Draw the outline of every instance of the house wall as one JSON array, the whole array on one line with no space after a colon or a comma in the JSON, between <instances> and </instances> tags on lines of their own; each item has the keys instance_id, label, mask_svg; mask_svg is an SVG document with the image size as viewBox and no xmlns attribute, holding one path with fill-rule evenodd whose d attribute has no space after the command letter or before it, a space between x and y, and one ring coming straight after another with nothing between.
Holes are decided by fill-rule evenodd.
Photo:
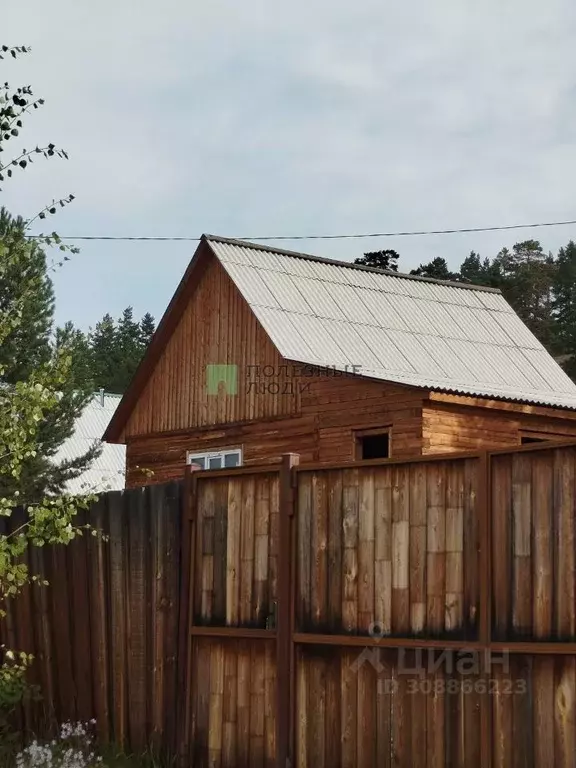
<instances>
[{"instance_id":1,"label":"house wall","mask_svg":"<svg viewBox=\"0 0 576 768\"><path fill-rule=\"evenodd\" d=\"M302 462L347 462L355 459L355 430L375 428L389 428L391 453L394 458L519 444L521 428L555 436L576 436L576 417L564 411L434 393L421 389L351 376L326 374L283 360L220 264L212 256L206 257L185 308L127 421L122 438L127 444L127 486L178 479L184 475L187 450L197 452L242 446L245 465L275 462L286 452L300 453ZM212 364L236 365L238 387L234 395L221 385L217 395L207 392L207 366Z\"/></svg>"},{"instance_id":2,"label":"house wall","mask_svg":"<svg viewBox=\"0 0 576 768\"><path fill-rule=\"evenodd\" d=\"M300 409L298 388L294 395L288 385L293 381L282 369L283 360L222 267L214 258L210 258L194 294L155 367L127 422L124 432L125 440L137 435L185 430L232 422L259 420L296 414ZM226 395L222 386L219 396L209 395L207 389L207 364L237 365L237 395ZM257 374L252 366L266 367L270 375Z\"/></svg>"},{"instance_id":3,"label":"house wall","mask_svg":"<svg viewBox=\"0 0 576 768\"><path fill-rule=\"evenodd\" d=\"M576 437L576 413L565 410L483 399L431 393L430 398L423 404L422 419L422 453L435 453L505 447L520 444L522 434L552 440Z\"/></svg>"},{"instance_id":4,"label":"house wall","mask_svg":"<svg viewBox=\"0 0 576 768\"><path fill-rule=\"evenodd\" d=\"M299 453L301 462L348 462L355 458L355 430L376 427L390 427L392 453L396 456L412 456L421 454L421 421L423 393L415 389L384 383L344 377L312 376L304 382L309 385L301 394L301 412L293 416L199 428L154 435L135 436L127 439L127 486L132 486L180 478L184 475L187 451L199 452L237 447L243 448L243 464L254 465L279 462L283 453Z\"/></svg>"}]
</instances>

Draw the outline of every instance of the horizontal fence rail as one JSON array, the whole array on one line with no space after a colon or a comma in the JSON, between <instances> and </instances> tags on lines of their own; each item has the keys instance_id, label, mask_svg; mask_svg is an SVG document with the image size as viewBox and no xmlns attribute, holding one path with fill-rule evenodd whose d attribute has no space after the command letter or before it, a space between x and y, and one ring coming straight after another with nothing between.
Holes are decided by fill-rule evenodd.
<instances>
[{"instance_id":1,"label":"horizontal fence rail","mask_svg":"<svg viewBox=\"0 0 576 768\"><path fill-rule=\"evenodd\" d=\"M67 547L32 549L25 556L33 571L46 577L51 586L30 588L11 604L0 629L3 643L36 656L33 672L44 698L18 712L24 726L34 730L54 720L97 718L101 737L140 751L151 744L188 766L311 768L393 766L576 766L576 444L564 442L520 449L335 465L298 465L298 456L285 455L282 465L189 473L184 483L105 494L82 519L101 529L106 538L84 536Z\"/></svg>"}]
</instances>

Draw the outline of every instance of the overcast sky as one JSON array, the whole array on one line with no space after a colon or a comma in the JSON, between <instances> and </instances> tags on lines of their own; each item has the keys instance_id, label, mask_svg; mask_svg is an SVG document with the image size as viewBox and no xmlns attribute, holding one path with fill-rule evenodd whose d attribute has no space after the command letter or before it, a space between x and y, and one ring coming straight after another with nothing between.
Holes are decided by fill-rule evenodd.
<instances>
[{"instance_id":1,"label":"overcast sky","mask_svg":"<svg viewBox=\"0 0 576 768\"><path fill-rule=\"evenodd\" d=\"M66 0L2 0L2 43L33 46L32 54L16 62L0 62L1 78L13 84L30 84L47 105L28 119L20 145L53 142L69 150L70 161L39 162L4 186L2 201L12 212L30 216L52 198L74 193L77 201L50 222L62 235L198 235L205 232L234 236L385 231L463 227L576 218L574 183L576 168L576 71L574 64L576 5L572 0L501 0L394 3L389 0L293 0L287 4L262 0L163 0L101 0L97 4ZM87 328L108 311L117 316L130 303L138 315L148 310L160 317L195 248L193 243L95 243L87 244L56 276L58 319ZM455 269L472 248L489 257L517 240L537 237L551 251L576 236L576 225L552 229L430 237L298 243L297 249L344 260L384 246L400 251L403 271L442 254Z\"/></svg>"}]
</instances>

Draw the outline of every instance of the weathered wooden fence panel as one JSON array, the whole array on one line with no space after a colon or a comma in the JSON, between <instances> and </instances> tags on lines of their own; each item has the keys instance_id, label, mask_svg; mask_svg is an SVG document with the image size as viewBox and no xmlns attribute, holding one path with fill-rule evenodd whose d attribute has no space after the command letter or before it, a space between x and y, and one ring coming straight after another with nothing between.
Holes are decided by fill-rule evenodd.
<instances>
[{"instance_id":1,"label":"weathered wooden fence panel","mask_svg":"<svg viewBox=\"0 0 576 768\"><path fill-rule=\"evenodd\" d=\"M500 640L529 638L541 640L576 641L576 578L575 544L576 538L575 447L552 450L499 455L492 457L492 550L493 570L492 591L493 613L493 638Z\"/></svg>"},{"instance_id":2,"label":"weathered wooden fence panel","mask_svg":"<svg viewBox=\"0 0 576 768\"><path fill-rule=\"evenodd\" d=\"M33 674L43 693L42 704L26 706L19 715L24 726L39 730L45 721L97 718L101 737L140 751L151 744L180 756L182 766L265 767L293 768L446 766L576 768L576 445L559 446L337 466L297 466L293 455L278 466L195 473L187 482L105 495L82 519L103 531L107 539L85 536L66 548L32 549L25 555L33 571L50 580L50 586L29 589L13 603L0 627L1 642L36 654Z\"/></svg>"},{"instance_id":3,"label":"weathered wooden fence panel","mask_svg":"<svg viewBox=\"0 0 576 768\"><path fill-rule=\"evenodd\" d=\"M382 649L325 648L306 646L299 651L297 670L297 699L298 717L296 751L296 765L300 768L329 768L333 766L377 768L389 766L439 767L448 766L480 766L479 700L482 694L479 675L463 676L455 668L413 651L401 652Z\"/></svg>"},{"instance_id":4,"label":"weathered wooden fence panel","mask_svg":"<svg viewBox=\"0 0 576 768\"><path fill-rule=\"evenodd\" d=\"M297 624L301 631L414 636L476 638L479 610L479 528L476 504L478 493L478 458L337 470L300 471L298 480Z\"/></svg>"},{"instance_id":5,"label":"weathered wooden fence panel","mask_svg":"<svg viewBox=\"0 0 576 768\"><path fill-rule=\"evenodd\" d=\"M279 495L278 472L213 478L205 476L197 480L196 507L196 526L194 590L194 620L197 625L258 627L264 628L274 622L277 594Z\"/></svg>"},{"instance_id":6,"label":"weathered wooden fence panel","mask_svg":"<svg viewBox=\"0 0 576 768\"><path fill-rule=\"evenodd\" d=\"M31 548L27 558L32 572L49 581L49 586L34 586L9 604L6 620L0 622L1 641L9 647L34 654L33 681L40 685L42 701L24 712L23 725L35 731L57 721L96 718L101 738L143 750L151 744L170 747L176 739L174 719L177 679L177 633L180 605L180 545L182 490L180 483L104 494L88 513L82 513L79 524L89 522L107 538L85 535L65 547Z\"/></svg>"},{"instance_id":7,"label":"weathered wooden fence panel","mask_svg":"<svg viewBox=\"0 0 576 768\"><path fill-rule=\"evenodd\" d=\"M192 677L194 684L190 757L195 765L207 765L234 768L238 766L257 766L269 768L275 764L276 716L276 667L274 641L254 641L243 639L229 639L197 638L194 642L192 666Z\"/></svg>"}]
</instances>

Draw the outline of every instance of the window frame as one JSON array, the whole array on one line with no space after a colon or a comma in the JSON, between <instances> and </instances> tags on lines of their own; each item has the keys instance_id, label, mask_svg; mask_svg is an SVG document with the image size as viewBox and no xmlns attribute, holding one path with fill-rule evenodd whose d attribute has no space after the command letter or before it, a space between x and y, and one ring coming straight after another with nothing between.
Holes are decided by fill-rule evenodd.
<instances>
[{"instance_id":1,"label":"window frame","mask_svg":"<svg viewBox=\"0 0 576 768\"><path fill-rule=\"evenodd\" d=\"M356 461L373 461L390 459L393 455L392 446L392 425L381 425L363 429L353 430L353 456ZM363 459L362 452L362 440L366 437L377 437L383 435L387 435L388 441L388 456L377 459Z\"/></svg>"},{"instance_id":2,"label":"window frame","mask_svg":"<svg viewBox=\"0 0 576 768\"><path fill-rule=\"evenodd\" d=\"M196 451L188 450L186 454L186 466L193 464L193 460L202 458L205 462L205 467L201 471L215 471L227 469L234 469L243 466L243 450L241 446L240 447L228 448L213 450ZM238 463L233 467L225 467L225 457L230 455L238 455ZM210 459L219 458L222 464L216 468L211 468L209 465Z\"/></svg>"}]
</instances>

